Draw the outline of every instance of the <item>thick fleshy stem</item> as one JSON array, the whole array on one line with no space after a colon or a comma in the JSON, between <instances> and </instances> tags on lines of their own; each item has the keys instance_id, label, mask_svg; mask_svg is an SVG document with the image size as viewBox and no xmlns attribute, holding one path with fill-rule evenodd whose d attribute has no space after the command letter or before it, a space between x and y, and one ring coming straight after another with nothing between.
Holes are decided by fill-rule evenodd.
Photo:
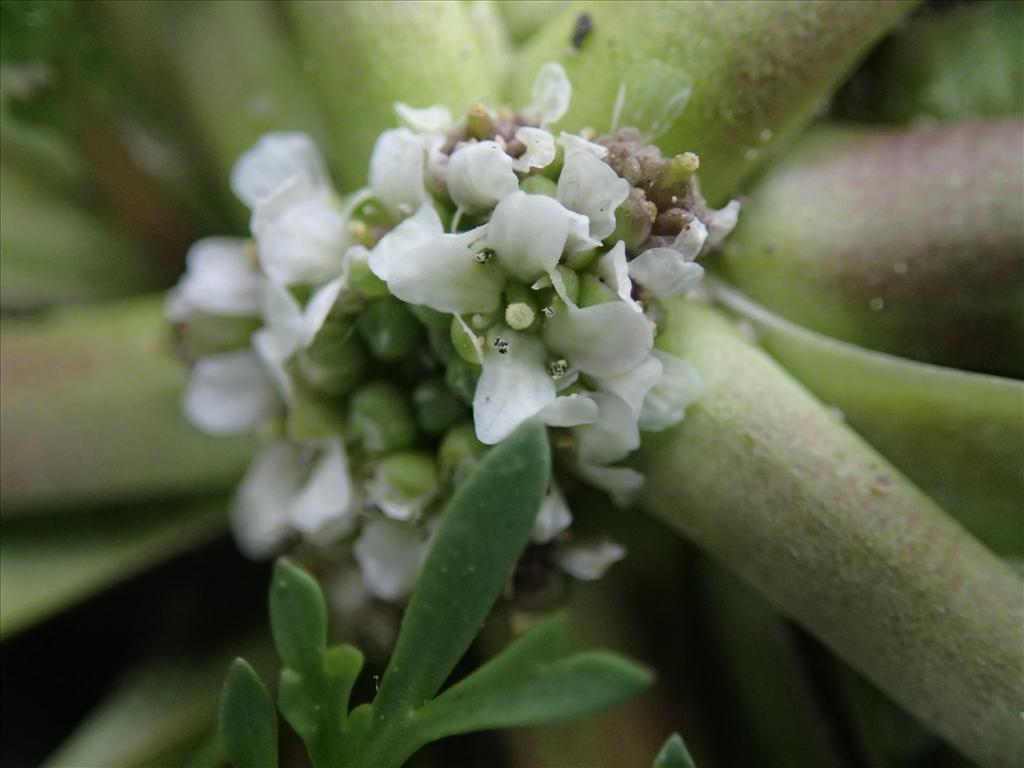
<instances>
[{"instance_id":1,"label":"thick fleshy stem","mask_svg":"<svg viewBox=\"0 0 1024 768\"><path fill-rule=\"evenodd\" d=\"M640 463L648 474L647 509L724 562L916 716L976 761L993 765L1016 765L1024 755L1024 734L1018 720L1024 698L1024 661L1020 653L1023 583L1015 572L982 546L759 351L741 339L717 313L699 304L672 302L658 343L695 364L706 382L705 394L680 426L646 439Z\"/></svg>"}]
</instances>

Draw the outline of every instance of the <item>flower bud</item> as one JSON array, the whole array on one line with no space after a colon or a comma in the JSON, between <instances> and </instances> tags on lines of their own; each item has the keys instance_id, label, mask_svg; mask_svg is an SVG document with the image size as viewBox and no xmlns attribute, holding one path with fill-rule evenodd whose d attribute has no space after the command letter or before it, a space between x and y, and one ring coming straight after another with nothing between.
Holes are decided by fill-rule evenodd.
<instances>
[{"instance_id":1,"label":"flower bud","mask_svg":"<svg viewBox=\"0 0 1024 768\"><path fill-rule=\"evenodd\" d=\"M476 438L472 422L465 422L450 429L444 436L438 449L439 470L442 478L456 485L462 480L487 451L487 447Z\"/></svg>"},{"instance_id":2,"label":"flower bud","mask_svg":"<svg viewBox=\"0 0 1024 768\"><path fill-rule=\"evenodd\" d=\"M466 411L462 402L448 389L443 380L437 378L424 381L415 388L412 395L416 422L420 430L428 434L440 434L453 425L466 417Z\"/></svg>"},{"instance_id":3,"label":"flower bud","mask_svg":"<svg viewBox=\"0 0 1024 768\"><path fill-rule=\"evenodd\" d=\"M422 336L422 328L420 324L403 303L391 296L370 302L359 316L356 326L371 356L378 360L389 362L400 360L408 356L420 341Z\"/></svg>"},{"instance_id":4,"label":"flower bud","mask_svg":"<svg viewBox=\"0 0 1024 768\"><path fill-rule=\"evenodd\" d=\"M360 388L352 395L350 406L349 425L351 437L358 441L368 454L378 455L410 447L416 440L416 430L408 400L395 386L381 382L376 382Z\"/></svg>"},{"instance_id":5,"label":"flower bud","mask_svg":"<svg viewBox=\"0 0 1024 768\"><path fill-rule=\"evenodd\" d=\"M310 347L300 352L297 359L298 368L305 382L318 391L337 396L346 394L362 377L366 363L366 353L350 321L331 318L320 330Z\"/></svg>"}]
</instances>

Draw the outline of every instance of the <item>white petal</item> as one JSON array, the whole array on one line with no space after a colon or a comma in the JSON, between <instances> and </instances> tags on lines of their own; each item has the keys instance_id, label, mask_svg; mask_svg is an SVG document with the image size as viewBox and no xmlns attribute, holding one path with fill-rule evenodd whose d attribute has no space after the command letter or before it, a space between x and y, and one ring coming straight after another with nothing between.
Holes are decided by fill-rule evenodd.
<instances>
[{"instance_id":1,"label":"white petal","mask_svg":"<svg viewBox=\"0 0 1024 768\"><path fill-rule=\"evenodd\" d=\"M285 197L291 200L300 200L329 185L325 164L315 143L308 135L301 133L271 133L263 136L254 147L241 156L231 173L231 188L246 205L254 209L276 198Z\"/></svg>"},{"instance_id":2,"label":"white petal","mask_svg":"<svg viewBox=\"0 0 1024 768\"><path fill-rule=\"evenodd\" d=\"M573 433L577 442L577 455L582 463L591 464L609 464L624 458L631 452L639 447L640 439L636 418L628 404L618 396L605 392L596 392L591 395L598 405L598 419L592 423L573 428Z\"/></svg>"},{"instance_id":3,"label":"white petal","mask_svg":"<svg viewBox=\"0 0 1024 768\"><path fill-rule=\"evenodd\" d=\"M515 138L526 146L525 152L513 161L513 166L516 171L527 174L532 168L543 168L553 162L556 156L555 138L552 134L543 129L526 126L517 130Z\"/></svg>"},{"instance_id":4,"label":"white petal","mask_svg":"<svg viewBox=\"0 0 1024 768\"><path fill-rule=\"evenodd\" d=\"M662 363L662 374L658 381L649 391L645 397L639 419L639 428L646 431L660 431L678 423L683 419L686 408L697 400L703 391L703 381L699 373L690 363L660 350L654 350L653 355Z\"/></svg>"},{"instance_id":5,"label":"white petal","mask_svg":"<svg viewBox=\"0 0 1024 768\"><path fill-rule=\"evenodd\" d=\"M595 580L600 578L610 566L624 557L626 553L624 546L607 539L595 544L576 544L556 551L555 557L561 568L574 577L581 580Z\"/></svg>"},{"instance_id":6,"label":"white petal","mask_svg":"<svg viewBox=\"0 0 1024 768\"><path fill-rule=\"evenodd\" d=\"M623 301L613 301L584 308L568 304L557 309L554 315L546 320L543 333L548 347L566 358L572 365L585 373L597 376L612 376L626 372L641 362L653 347L653 331L647 318Z\"/></svg>"},{"instance_id":7,"label":"white petal","mask_svg":"<svg viewBox=\"0 0 1024 768\"><path fill-rule=\"evenodd\" d=\"M686 261L691 261L697 258L705 243L708 238L708 229L700 219L695 218L680 231L673 243L672 248L680 253Z\"/></svg>"},{"instance_id":8,"label":"white petal","mask_svg":"<svg viewBox=\"0 0 1024 768\"><path fill-rule=\"evenodd\" d=\"M305 484L295 495L288 508L288 517L295 529L305 534L315 535L329 528L333 535L342 536L355 524L355 499L344 447L340 439L333 439L327 442L324 452L314 466Z\"/></svg>"},{"instance_id":9,"label":"white petal","mask_svg":"<svg viewBox=\"0 0 1024 768\"><path fill-rule=\"evenodd\" d=\"M588 217L570 210L570 227L566 250L570 254L574 254L595 249L602 245L601 240L590 236L590 221Z\"/></svg>"},{"instance_id":10,"label":"white petal","mask_svg":"<svg viewBox=\"0 0 1024 768\"><path fill-rule=\"evenodd\" d=\"M644 484L644 478L642 474L629 467L614 467L586 464L578 464L575 469L575 473L591 485L607 492L616 506L624 508L630 506L640 494Z\"/></svg>"},{"instance_id":11,"label":"white petal","mask_svg":"<svg viewBox=\"0 0 1024 768\"><path fill-rule=\"evenodd\" d=\"M570 212L554 199L543 195L531 195L521 191L516 191L504 198L496 207L489 223L487 234L487 245L496 252L496 258L505 270L520 280L532 283L552 270L559 262L569 233L570 221Z\"/></svg>"},{"instance_id":12,"label":"white petal","mask_svg":"<svg viewBox=\"0 0 1024 768\"><path fill-rule=\"evenodd\" d=\"M537 415L539 420L548 426L557 427L570 427L592 423L598 418L599 409L595 400L585 395L574 393L569 395L557 397L553 402L539 411Z\"/></svg>"},{"instance_id":13,"label":"white petal","mask_svg":"<svg viewBox=\"0 0 1024 768\"><path fill-rule=\"evenodd\" d=\"M616 245L600 258L596 265L597 275L617 294L619 298L627 303L637 312L642 312L641 307L632 298L632 282L629 275L624 241L619 240Z\"/></svg>"},{"instance_id":14,"label":"white petal","mask_svg":"<svg viewBox=\"0 0 1024 768\"><path fill-rule=\"evenodd\" d=\"M499 327L488 333L488 345L484 352L483 369L474 394L473 411L477 438L484 444L495 444L509 435L519 424L533 417L555 400L555 385L545 365L545 352L543 344L534 336ZM499 337L508 344L507 352L503 355L495 349L494 342Z\"/></svg>"},{"instance_id":15,"label":"white petal","mask_svg":"<svg viewBox=\"0 0 1024 768\"><path fill-rule=\"evenodd\" d=\"M531 534L532 541L536 543L546 543L563 531L572 523L572 516L567 504L559 488L553 484L551 490L542 501Z\"/></svg>"},{"instance_id":16,"label":"white petal","mask_svg":"<svg viewBox=\"0 0 1024 768\"><path fill-rule=\"evenodd\" d=\"M450 157L447 170L447 181L449 194L457 206L468 213L477 213L493 207L503 198L518 190L518 180L513 169L513 160L497 143L488 140L464 145L456 150Z\"/></svg>"},{"instance_id":17,"label":"white petal","mask_svg":"<svg viewBox=\"0 0 1024 768\"><path fill-rule=\"evenodd\" d=\"M279 547L289 533L288 507L302 480L304 470L299 449L280 441L266 447L251 464L235 495L231 511L232 528L240 549L249 557L258 558L269 556Z\"/></svg>"},{"instance_id":18,"label":"white petal","mask_svg":"<svg viewBox=\"0 0 1024 768\"><path fill-rule=\"evenodd\" d=\"M324 324L330 312L336 303L339 295L346 284L346 278L339 277L319 288L311 296L302 312L298 340L299 345L303 347L310 345Z\"/></svg>"},{"instance_id":19,"label":"white petal","mask_svg":"<svg viewBox=\"0 0 1024 768\"><path fill-rule=\"evenodd\" d=\"M267 372L256 356L249 349L202 357L192 370L184 397L184 410L189 421L205 432L215 435L239 434L252 431L277 411L278 401Z\"/></svg>"},{"instance_id":20,"label":"white petal","mask_svg":"<svg viewBox=\"0 0 1024 768\"><path fill-rule=\"evenodd\" d=\"M648 392L659 380L662 374L662 362L653 354L647 357L632 369L616 376L601 378L597 379L598 387L602 390L616 395L626 402L635 418L639 418L644 401Z\"/></svg>"},{"instance_id":21,"label":"white petal","mask_svg":"<svg viewBox=\"0 0 1024 768\"><path fill-rule=\"evenodd\" d=\"M371 251L369 257L369 267L377 277L385 281L389 278L392 264L403 257L412 249L442 234L443 226L433 205L425 204L418 209L415 214L405 219L381 238Z\"/></svg>"},{"instance_id":22,"label":"white petal","mask_svg":"<svg viewBox=\"0 0 1024 768\"><path fill-rule=\"evenodd\" d=\"M180 321L187 320L197 312L234 317L258 316L261 302L262 282L249 257L244 239L213 237L200 240L191 246L187 256L187 269L168 303L168 315L171 320Z\"/></svg>"},{"instance_id":23,"label":"white petal","mask_svg":"<svg viewBox=\"0 0 1024 768\"><path fill-rule=\"evenodd\" d=\"M428 543L424 538L423 532L415 526L384 519L375 519L366 523L353 546L353 553L359 565L368 590L377 598L390 601L402 598L412 590L428 548Z\"/></svg>"},{"instance_id":24,"label":"white petal","mask_svg":"<svg viewBox=\"0 0 1024 768\"><path fill-rule=\"evenodd\" d=\"M655 248L643 252L628 264L629 275L651 295L657 297L666 297L680 294L698 283L703 275L703 268L698 264L686 258L679 252L671 248Z\"/></svg>"},{"instance_id":25,"label":"white petal","mask_svg":"<svg viewBox=\"0 0 1024 768\"><path fill-rule=\"evenodd\" d=\"M589 141L578 135L564 132L560 132L559 141L562 145L566 155L578 151L583 151L593 155L599 159L602 159L607 156L608 151L605 146Z\"/></svg>"},{"instance_id":26,"label":"white petal","mask_svg":"<svg viewBox=\"0 0 1024 768\"><path fill-rule=\"evenodd\" d=\"M523 110L524 114L543 124L550 124L558 121L568 109L572 93L571 83L563 67L555 62L546 62L539 70L533 85L531 95L531 104Z\"/></svg>"},{"instance_id":27,"label":"white petal","mask_svg":"<svg viewBox=\"0 0 1024 768\"><path fill-rule=\"evenodd\" d=\"M424 108L415 108L403 102L395 102L394 108L400 122L407 127L419 133L446 133L452 128L452 119L450 110L442 104Z\"/></svg>"},{"instance_id":28,"label":"white petal","mask_svg":"<svg viewBox=\"0 0 1024 768\"><path fill-rule=\"evenodd\" d=\"M630 188L629 182L618 176L612 168L588 151L566 151L565 162L558 181L557 198L563 205L588 217L590 221L590 233L592 237L602 240L610 235L615 228L615 210L628 196Z\"/></svg>"},{"instance_id":29,"label":"white petal","mask_svg":"<svg viewBox=\"0 0 1024 768\"><path fill-rule=\"evenodd\" d=\"M254 333L252 339L252 346L259 359L265 367L270 378L278 393L285 403L291 405L294 401L294 386L286 367L286 362L294 351L295 347L290 338L274 333L267 328L263 328Z\"/></svg>"},{"instance_id":30,"label":"white petal","mask_svg":"<svg viewBox=\"0 0 1024 768\"><path fill-rule=\"evenodd\" d=\"M288 206L274 215L254 215L253 230L256 237L261 265L271 279L284 285L325 282L341 274L344 262L344 254L349 244L346 215L336 206L331 191L325 190Z\"/></svg>"},{"instance_id":31,"label":"white petal","mask_svg":"<svg viewBox=\"0 0 1024 768\"><path fill-rule=\"evenodd\" d=\"M476 255L483 249L485 241L485 226L459 235L446 234L438 236L406 253L402 258L393 261L389 270L388 287L395 296L408 303L424 305L441 312L462 314L490 312L498 308L505 276L495 264L478 262Z\"/></svg>"},{"instance_id":32,"label":"white petal","mask_svg":"<svg viewBox=\"0 0 1024 768\"><path fill-rule=\"evenodd\" d=\"M723 208L713 212L707 224L708 233L707 242L709 246L714 247L721 243L724 239L736 226L740 209L740 203L733 199Z\"/></svg>"},{"instance_id":33,"label":"white petal","mask_svg":"<svg viewBox=\"0 0 1024 768\"><path fill-rule=\"evenodd\" d=\"M408 213L420 205L426 198L424 176L427 148L425 139L406 128L387 130L377 139L371 156L369 176L370 187L374 194L392 214Z\"/></svg>"}]
</instances>

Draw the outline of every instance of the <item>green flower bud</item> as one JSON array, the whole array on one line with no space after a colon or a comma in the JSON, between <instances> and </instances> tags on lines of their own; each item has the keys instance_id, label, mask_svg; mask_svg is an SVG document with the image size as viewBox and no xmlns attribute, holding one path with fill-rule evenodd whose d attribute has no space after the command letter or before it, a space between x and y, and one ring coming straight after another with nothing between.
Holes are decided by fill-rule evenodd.
<instances>
[{"instance_id":1,"label":"green flower bud","mask_svg":"<svg viewBox=\"0 0 1024 768\"><path fill-rule=\"evenodd\" d=\"M453 357L453 348L450 337L451 333L450 328L451 318L447 313L442 313L422 305L405 305L426 329L431 352L445 364Z\"/></svg>"},{"instance_id":2,"label":"green flower bud","mask_svg":"<svg viewBox=\"0 0 1024 768\"><path fill-rule=\"evenodd\" d=\"M462 357L453 356L448 364L445 376L445 382L452 392L467 404L471 404L475 390L476 384L481 372L481 366L468 363Z\"/></svg>"},{"instance_id":3,"label":"green flower bud","mask_svg":"<svg viewBox=\"0 0 1024 768\"><path fill-rule=\"evenodd\" d=\"M555 181L545 176L539 174L535 174L526 177L520 183L520 189L525 192L532 194L540 194L555 198L557 193L557 185Z\"/></svg>"},{"instance_id":4,"label":"green flower bud","mask_svg":"<svg viewBox=\"0 0 1024 768\"><path fill-rule=\"evenodd\" d=\"M655 204L647 200L643 190L633 188L629 196L615 211L616 227L612 234L608 239L611 242L624 241L628 251L635 252L639 247L650 235L657 213L657 208Z\"/></svg>"},{"instance_id":5,"label":"green flower bud","mask_svg":"<svg viewBox=\"0 0 1024 768\"><path fill-rule=\"evenodd\" d=\"M294 402L289 407L285 424L286 435L288 439L298 443L335 437L344 431L344 415L337 403L329 399L317 396L311 392L299 392Z\"/></svg>"},{"instance_id":6,"label":"green flower bud","mask_svg":"<svg viewBox=\"0 0 1024 768\"><path fill-rule=\"evenodd\" d=\"M417 386L413 392L413 402L416 422L420 430L428 434L440 434L466 416L465 406L448 388L441 378L427 379Z\"/></svg>"},{"instance_id":7,"label":"green flower bud","mask_svg":"<svg viewBox=\"0 0 1024 768\"><path fill-rule=\"evenodd\" d=\"M501 320L502 314L502 310L496 310L489 313L479 313L469 316L467 320L470 327L477 331L481 332L485 331Z\"/></svg>"},{"instance_id":8,"label":"green flower bud","mask_svg":"<svg viewBox=\"0 0 1024 768\"><path fill-rule=\"evenodd\" d=\"M486 106L480 102L476 102L468 109L466 126L470 136L479 140L490 139L494 134L494 124Z\"/></svg>"},{"instance_id":9,"label":"green flower bud","mask_svg":"<svg viewBox=\"0 0 1024 768\"><path fill-rule=\"evenodd\" d=\"M453 317L450 324L450 341L456 353L460 358L473 365L480 365L480 351L484 342L483 336L473 333L472 329L467 330L468 324L457 317Z\"/></svg>"},{"instance_id":10,"label":"green flower bud","mask_svg":"<svg viewBox=\"0 0 1024 768\"><path fill-rule=\"evenodd\" d=\"M377 455L410 447L414 444L417 434L408 400L402 392L392 385L381 382L377 382L359 388L351 398L349 418L349 430L351 437L357 441L368 454Z\"/></svg>"},{"instance_id":11,"label":"green flower bud","mask_svg":"<svg viewBox=\"0 0 1024 768\"><path fill-rule=\"evenodd\" d=\"M310 347L300 352L297 358L297 366L303 380L315 390L337 396L347 394L361 379L366 366L366 353L350 320L332 318L324 324Z\"/></svg>"},{"instance_id":12,"label":"green flower bud","mask_svg":"<svg viewBox=\"0 0 1024 768\"><path fill-rule=\"evenodd\" d=\"M386 283L379 278L371 271L367 262L359 259L354 259L350 261L348 276L348 285L355 292L367 299L372 299L390 296Z\"/></svg>"},{"instance_id":13,"label":"green flower bud","mask_svg":"<svg viewBox=\"0 0 1024 768\"><path fill-rule=\"evenodd\" d=\"M599 252L598 248L572 254L565 258L565 266L572 270L582 270L587 268L596 258Z\"/></svg>"},{"instance_id":14,"label":"green flower bud","mask_svg":"<svg viewBox=\"0 0 1024 768\"><path fill-rule=\"evenodd\" d=\"M387 487L390 494L406 501L413 501L431 497L436 493L438 486L437 471L433 457L422 452L400 452L387 457L378 464L378 477Z\"/></svg>"},{"instance_id":15,"label":"green flower bud","mask_svg":"<svg viewBox=\"0 0 1024 768\"><path fill-rule=\"evenodd\" d=\"M443 438L438 449L438 455L440 474L443 479L456 485L460 483L472 468L486 453L488 447L477 440L472 422L465 422L450 429Z\"/></svg>"},{"instance_id":16,"label":"green flower bud","mask_svg":"<svg viewBox=\"0 0 1024 768\"><path fill-rule=\"evenodd\" d=\"M371 356L384 362L393 362L408 356L420 342L423 328L404 303L391 296L370 302L359 316L356 326Z\"/></svg>"},{"instance_id":17,"label":"green flower bud","mask_svg":"<svg viewBox=\"0 0 1024 768\"><path fill-rule=\"evenodd\" d=\"M577 302L579 298L580 290L580 282L578 274L571 267L560 265L556 268L558 273L561 277L567 294L570 300Z\"/></svg>"},{"instance_id":18,"label":"green flower bud","mask_svg":"<svg viewBox=\"0 0 1024 768\"><path fill-rule=\"evenodd\" d=\"M614 291L594 275L587 274L582 276L580 283L579 298L577 303L581 307L586 307L608 302L616 301L618 298Z\"/></svg>"}]
</instances>

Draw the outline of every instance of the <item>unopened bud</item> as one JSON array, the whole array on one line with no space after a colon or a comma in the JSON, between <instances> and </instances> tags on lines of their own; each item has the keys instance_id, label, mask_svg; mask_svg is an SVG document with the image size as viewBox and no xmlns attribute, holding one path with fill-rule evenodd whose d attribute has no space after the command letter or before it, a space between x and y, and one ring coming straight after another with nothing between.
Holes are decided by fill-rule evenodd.
<instances>
[{"instance_id":1,"label":"unopened bud","mask_svg":"<svg viewBox=\"0 0 1024 768\"><path fill-rule=\"evenodd\" d=\"M643 190L632 188L628 198L615 210L616 226L610 238L613 242L619 240L624 241L627 251L634 252L647 240L651 233L652 227L658 212L656 205L647 199Z\"/></svg>"},{"instance_id":2,"label":"unopened bud","mask_svg":"<svg viewBox=\"0 0 1024 768\"><path fill-rule=\"evenodd\" d=\"M390 362L400 360L409 355L420 342L422 335L422 326L401 301L390 296L370 302L359 315L356 326L371 356L381 361Z\"/></svg>"},{"instance_id":3,"label":"unopened bud","mask_svg":"<svg viewBox=\"0 0 1024 768\"><path fill-rule=\"evenodd\" d=\"M440 378L426 380L418 385L413 392L413 403L417 425L424 433L437 435L442 433L456 423L466 417L466 409L463 403L452 393Z\"/></svg>"},{"instance_id":4,"label":"unopened bud","mask_svg":"<svg viewBox=\"0 0 1024 768\"><path fill-rule=\"evenodd\" d=\"M438 451L438 457L441 476L456 485L461 482L473 467L486 453L487 447L476 438L472 422L465 422L450 429L442 439Z\"/></svg>"},{"instance_id":5,"label":"unopened bud","mask_svg":"<svg viewBox=\"0 0 1024 768\"><path fill-rule=\"evenodd\" d=\"M494 134L494 124L489 112L484 104L479 101L470 106L467 116L467 129L470 136L479 140L490 139Z\"/></svg>"},{"instance_id":6,"label":"unopened bud","mask_svg":"<svg viewBox=\"0 0 1024 768\"><path fill-rule=\"evenodd\" d=\"M408 400L397 388L387 383L377 382L359 388L352 396L350 404L349 424L352 437L356 439L368 454L378 455L407 448L416 441L416 429Z\"/></svg>"},{"instance_id":7,"label":"unopened bud","mask_svg":"<svg viewBox=\"0 0 1024 768\"><path fill-rule=\"evenodd\" d=\"M351 323L347 320L331 318L322 327L311 345L297 355L297 365L303 381L315 390L337 396L346 394L361 380L366 364L366 353Z\"/></svg>"},{"instance_id":8,"label":"unopened bud","mask_svg":"<svg viewBox=\"0 0 1024 768\"><path fill-rule=\"evenodd\" d=\"M544 175L534 174L523 179L519 185L521 190L530 194L539 194L554 198L557 196L557 183Z\"/></svg>"}]
</instances>

